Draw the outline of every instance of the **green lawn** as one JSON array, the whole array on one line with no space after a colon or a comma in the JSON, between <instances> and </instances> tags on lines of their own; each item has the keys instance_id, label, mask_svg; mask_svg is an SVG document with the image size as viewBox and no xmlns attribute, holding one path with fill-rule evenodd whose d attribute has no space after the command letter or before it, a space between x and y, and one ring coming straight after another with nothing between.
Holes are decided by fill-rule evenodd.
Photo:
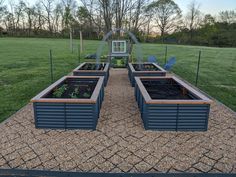
<instances>
[{"instance_id":1,"label":"green lawn","mask_svg":"<svg viewBox=\"0 0 236 177\"><path fill-rule=\"evenodd\" d=\"M63 39L38 39L34 38L30 39L22 38L0 38L0 118L0 122L2 121L18 110L23 106L28 103L31 98L51 83L50 76L49 57L49 49L52 49L53 53L53 61L55 80L68 73L78 65L78 60L77 47L75 44L75 51L73 55L69 49L69 40ZM201 89L230 107L236 111L236 48L215 48L187 46L168 45L168 57L173 56L177 56L177 63L173 70L174 72L190 82L194 84L198 55L198 51L202 49L202 58L200 71L199 86ZM162 64L164 63L165 45L151 44L142 44L144 59L149 55L154 55L158 57L158 61ZM84 54L94 53L99 45L99 41L84 41ZM107 48L104 49L104 55L107 51Z\"/></svg>"}]
</instances>

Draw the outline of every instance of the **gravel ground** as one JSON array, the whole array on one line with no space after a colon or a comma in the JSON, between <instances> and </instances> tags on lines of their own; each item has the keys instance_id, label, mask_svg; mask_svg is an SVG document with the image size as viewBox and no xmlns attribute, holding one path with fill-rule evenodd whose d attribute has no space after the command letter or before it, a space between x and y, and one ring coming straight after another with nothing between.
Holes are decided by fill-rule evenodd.
<instances>
[{"instance_id":1,"label":"gravel ground","mask_svg":"<svg viewBox=\"0 0 236 177\"><path fill-rule=\"evenodd\" d=\"M199 172L217 172L236 173L236 114L221 104L216 102L212 104L209 123L209 130L206 132L165 132L145 131L142 124L140 114L134 96L134 91L128 80L127 70L123 69L111 69L108 85L105 90L105 98L102 107L100 117L96 131L74 130L49 130L35 129L32 104L27 105L6 121L0 125L0 168L35 169L93 172Z\"/></svg>"}]
</instances>

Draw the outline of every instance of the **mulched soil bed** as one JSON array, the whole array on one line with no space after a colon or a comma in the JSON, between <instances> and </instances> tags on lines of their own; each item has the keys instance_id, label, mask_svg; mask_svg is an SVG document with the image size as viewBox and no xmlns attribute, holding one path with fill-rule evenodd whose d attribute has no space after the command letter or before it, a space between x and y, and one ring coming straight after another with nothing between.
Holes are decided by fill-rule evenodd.
<instances>
[{"instance_id":1,"label":"mulched soil bed","mask_svg":"<svg viewBox=\"0 0 236 177\"><path fill-rule=\"evenodd\" d=\"M159 70L155 65L151 64L132 64L136 72L137 71L159 71Z\"/></svg>"},{"instance_id":2,"label":"mulched soil bed","mask_svg":"<svg viewBox=\"0 0 236 177\"><path fill-rule=\"evenodd\" d=\"M171 80L165 80L161 79L163 80L150 80L148 81L142 80L142 82L147 91L152 99L164 99L169 100L167 99L174 100L196 100L197 98L190 95L188 91L181 86L176 83L175 81Z\"/></svg>"},{"instance_id":3,"label":"mulched soil bed","mask_svg":"<svg viewBox=\"0 0 236 177\"><path fill-rule=\"evenodd\" d=\"M45 98L68 98L81 99L90 98L96 86L98 80L96 79L89 79L91 80L83 79L67 79L66 81L62 83L45 96Z\"/></svg>"},{"instance_id":4,"label":"mulched soil bed","mask_svg":"<svg viewBox=\"0 0 236 177\"><path fill-rule=\"evenodd\" d=\"M98 64L94 63L87 63L83 65L79 70L104 70L104 69L106 65L105 63Z\"/></svg>"}]
</instances>

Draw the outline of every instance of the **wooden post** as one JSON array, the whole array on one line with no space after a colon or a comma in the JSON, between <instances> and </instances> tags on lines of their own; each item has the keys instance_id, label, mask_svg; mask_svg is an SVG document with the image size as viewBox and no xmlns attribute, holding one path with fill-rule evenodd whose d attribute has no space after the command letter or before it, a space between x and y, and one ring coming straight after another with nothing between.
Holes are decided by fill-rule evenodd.
<instances>
[{"instance_id":1,"label":"wooden post","mask_svg":"<svg viewBox=\"0 0 236 177\"><path fill-rule=\"evenodd\" d=\"M80 53L84 52L83 51L83 42L82 31L80 31Z\"/></svg>"},{"instance_id":2,"label":"wooden post","mask_svg":"<svg viewBox=\"0 0 236 177\"><path fill-rule=\"evenodd\" d=\"M50 48L49 52L49 56L50 68L50 70L51 82L52 84L54 79L53 76L53 66L52 55L52 51Z\"/></svg>"},{"instance_id":3,"label":"wooden post","mask_svg":"<svg viewBox=\"0 0 236 177\"><path fill-rule=\"evenodd\" d=\"M200 67L201 53L201 51L199 51L199 54L197 68L196 79L195 84L197 87L198 83L199 73Z\"/></svg>"}]
</instances>

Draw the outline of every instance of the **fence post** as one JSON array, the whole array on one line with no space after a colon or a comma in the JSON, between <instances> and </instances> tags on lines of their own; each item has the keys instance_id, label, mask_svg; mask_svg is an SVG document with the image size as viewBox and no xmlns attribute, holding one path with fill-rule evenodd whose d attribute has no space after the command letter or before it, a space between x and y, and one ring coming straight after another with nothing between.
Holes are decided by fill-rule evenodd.
<instances>
[{"instance_id":1,"label":"fence post","mask_svg":"<svg viewBox=\"0 0 236 177\"><path fill-rule=\"evenodd\" d=\"M81 30L80 32L80 53L83 53L83 46L84 48L83 43L83 35Z\"/></svg>"},{"instance_id":2,"label":"fence post","mask_svg":"<svg viewBox=\"0 0 236 177\"><path fill-rule=\"evenodd\" d=\"M199 85L198 84L199 73L200 67L201 53L201 52L200 50L199 53L198 59L197 70L196 77L195 86Z\"/></svg>"},{"instance_id":3,"label":"fence post","mask_svg":"<svg viewBox=\"0 0 236 177\"><path fill-rule=\"evenodd\" d=\"M81 59L80 52L80 44L78 42L78 62L80 65L80 57Z\"/></svg>"},{"instance_id":4,"label":"fence post","mask_svg":"<svg viewBox=\"0 0 236 177\"><path fill-rule=\"evenodd\" d=\"M70 26L70 45L71 53L73 53L73 37L72 28Z\"/></svg>"},{"instance_id":5,"label":"fence post","mask_svg":"<svg viewBox=\"0 0 236 177\"><path fill-rule=\"evenodd\" d=\"M166 64L167 60L167 45L165 48L165 63L163 64Z\"/></svg>"},{"instance_id":6,"label":"fence post","mask_svg":"<svg viewBox=\"0 0 236 177\"><path fill-rule=\"evenodd\" d=\"M54 79L53 76L53 66L52 55L52 51L50 48L49 52L49 56L50 66L50 74L51 78L51 82L52 84Z\"/></svg>"}]
</instances>

